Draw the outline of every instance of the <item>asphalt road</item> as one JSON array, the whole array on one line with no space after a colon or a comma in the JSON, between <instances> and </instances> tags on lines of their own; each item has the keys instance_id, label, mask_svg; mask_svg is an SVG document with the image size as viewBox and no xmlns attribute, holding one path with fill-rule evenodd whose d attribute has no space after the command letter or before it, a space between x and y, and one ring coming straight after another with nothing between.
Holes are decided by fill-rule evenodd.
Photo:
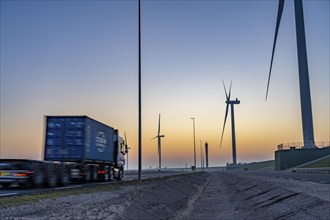
<instances>
[{"instance_id":1,"label":"asphalt road","mask_svg":"<svg viewBox=\"0 0 330 220\"><path fill-rule=\"evenodd\" d=\"M27 186L25 187L21 187L17 185L14 185L6 189L1 186L0 187L0 198L5 197L19 195L36 193L43 192L58 190L63 190L72 188L91 187L91 186L104 185L113 184L117 182L116 180L112 180L114 181L106 182L100 182L88 183L80 182L72 183L64 187L46 188L32 188ZM147 171L142 173L142 179L146 179L155 178L163 176L176 175L180 174L181 173L175 170L168 170L160 172L156 171ZM131 181L139 178L136 171L128 171L125 175L122 181Z\"/></svg>"}]
</instances>

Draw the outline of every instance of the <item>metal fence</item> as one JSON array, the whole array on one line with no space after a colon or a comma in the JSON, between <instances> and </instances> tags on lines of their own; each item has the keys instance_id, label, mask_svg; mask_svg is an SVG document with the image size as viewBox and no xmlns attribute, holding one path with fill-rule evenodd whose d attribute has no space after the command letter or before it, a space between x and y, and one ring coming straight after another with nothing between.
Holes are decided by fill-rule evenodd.
<instances>
[{"instance_id":1,"label":"metal fence","mask_svg":"<svg viewBox=\"0 0 330 220\"><path fill-rule=\"evenodd\" d=\"M313 173L326 174L330 174L330 168L294 168L293 167L292 172L307 173Z\"/></svg>"},{"instance_id":2,"label":"metal fence","mask_svg":"<svg viewBox=\"0 0 330 220\"><path fill-rule=\"evenodd\" d=\"M279 150L289 149L292 148L299 149L303 147L303 142L292 142L288 143L283 143L278 145L277 148ZM328 147L330 146L330 141L317 141L316 143L315 141L315 146L319 148Z\"/></svg>"}]
</instances>

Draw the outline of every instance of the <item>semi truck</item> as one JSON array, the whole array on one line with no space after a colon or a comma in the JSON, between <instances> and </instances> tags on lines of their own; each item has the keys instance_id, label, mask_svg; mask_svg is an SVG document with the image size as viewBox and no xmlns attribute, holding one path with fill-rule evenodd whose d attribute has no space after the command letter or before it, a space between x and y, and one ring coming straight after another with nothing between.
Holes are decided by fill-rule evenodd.
<instances>
[{"instance_id":1,"label":"semi truck","mask_svg":"<svg viewBox=\"0 0 330 220\"><path fill-rule=\"evenodd\" d=\"M119 136L118 130L95 120L87 116L45 116L45 129L44 160L10 159L0 159L0 182L3 187L8 187L15 183L21 186L26 185L30 185L34 187L47 187L64 186L73 181L83 181L87 182L102 181L121 180L124 174L125 156L128 150L127 141Z\"/></svg>"}]
</instances>

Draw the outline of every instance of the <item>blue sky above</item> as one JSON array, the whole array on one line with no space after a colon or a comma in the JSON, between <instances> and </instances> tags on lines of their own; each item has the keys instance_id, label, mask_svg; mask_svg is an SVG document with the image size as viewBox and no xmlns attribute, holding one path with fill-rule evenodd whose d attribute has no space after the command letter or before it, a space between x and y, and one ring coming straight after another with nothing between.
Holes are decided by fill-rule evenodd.
<instances>
[{"instance_id":1,"label":"blue sky above","mask_svg":"<svg viewBox=\"0 0 330 220\"><path fill-rule=\"evenodd\" d=\"M142 83L144 166L157 166L157 143L148 141L157 133L158 112L162 114L162 130L166 137L163 141L165 164L176 166L191 162L192 131L190 117L196 117L197 138L210 143L212 163L218 165L231 161L230 122L226 128L224 149L218 148L225 109L225 97L221 80L229 84L233 79L232 96L241 100L241 104L235 108L238 149L238 160L245 161L271 159L278 143L302 141L293 1L286 1L276 48L268 102L264 101L277 12L278 1L149 1L142 1ZM87 115L126 132L132 146L132 168L136 163L135 159L137 144L137 1L1 1L1 157L41 157L44 134L43 115ZM304 0L306 34L314 121L315 139L329 141L329 126L329 1L317 0ZM179 147L183 152L177 153L172 150Z\"/></svg>"}]
</instances>

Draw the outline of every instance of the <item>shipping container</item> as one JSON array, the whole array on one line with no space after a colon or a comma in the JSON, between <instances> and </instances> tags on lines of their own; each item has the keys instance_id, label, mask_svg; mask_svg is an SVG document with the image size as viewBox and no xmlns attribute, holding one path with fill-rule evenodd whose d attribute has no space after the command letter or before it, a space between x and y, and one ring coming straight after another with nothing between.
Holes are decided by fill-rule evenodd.
<instances>
[{"instance_id":1,"label":"shipping container","mask_svg":"<svg viewBox=\"0 0 330 220\"><path fill-rule=\"evenodd\" d=\"M115 148L114 144L116 139L118 139L118 134L116 133L114 128L99 122L86 116L46 116L46 134L45 145L44 160L49 161L70 161L74 162L79 161L92 161L115 162L116 159L115 154Z\"/></svg>"}]
</instances>

